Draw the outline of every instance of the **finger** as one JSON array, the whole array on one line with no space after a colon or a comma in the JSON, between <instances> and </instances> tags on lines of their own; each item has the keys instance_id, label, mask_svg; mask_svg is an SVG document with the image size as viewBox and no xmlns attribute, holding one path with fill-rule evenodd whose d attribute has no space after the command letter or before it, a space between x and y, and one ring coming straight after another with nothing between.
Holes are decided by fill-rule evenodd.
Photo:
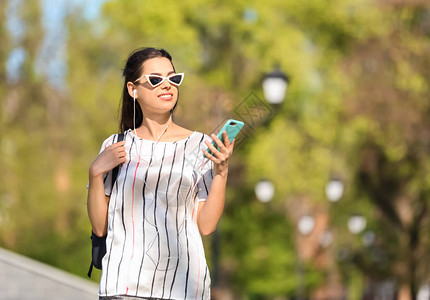
<instances>
[{"instance_id":1,"label":"finger","mask_svg":"<svg viewBox=\"0 0 430 300\"><path fill-rule=\"evenodd\" d=\"M223 132L224 145L228 148L230 145L230 141L228 137L228 135L226 131Z\"/></svg>"},{"instance_id":2,"label":"finger","mask_svg":"<svg viewBox=\"0 0 430 300\"><path fill-rule=\"evenodd\" d=\"M112 150L116 153L125 152L126 152L126 150L124 146L120 146L122 147L118 147Z\"/></svg>"},{"instance_id":3,"label":"finger","mask_svg":"<svg viewBox=\"0 0 430 300\"><path fill-rule=\"evenodd\" d=\"M208 148L212 151L213 154L215 152L213 151L218 151L213 144L214 143L212 143L208 141L204 141L204 142Z\"/></svg>"},{"instance_id":4,"label":"finger","mask_svg":"<svg viewBox=\"0 0 430 300\"><path fill-rule=\"evenodd\" d=\"M115 149L117 148L125 145L125 141L119 141L121 142L114 143L111 145L106 148L109 148Z\"/></svg>"},{"instance_id":5,"label":"finger","mask_svg":"<svg viewBox=\"0 0 430 300\"><path fill-rule=\"evenodd\" d=\"M227 148L227 152L226 155L227 153L229 158L232 154L234 149L235 139L233 139L232 144L231 142Z\"/></svg>"},{"instance_id":6,"label":"finger","mask_svg":"<svg viewBox=\"0 0 430 300\"><path fill-rule=\"evenodd\" d=\"M206 150L201 149L203 150L202 151L208 159L212 160L214 162L219 163L219 160L211 154Z\"/></svg>"},{"instance_id":7,"label":"finger","mask_svg":"<svg viewBox=\"0 0 430 300\"><path fill-rule=\"evenodd\" d=\"M125 142L124 140L113 144L114 145L117 147L124 146L126 142L126 140Z\"/></svg>"},{"instance_id":8,"label":"finger","mask_svg":"<svg viewBox=\"0 0 430 300\"><path fill-rule=\"evenodd\" d=\"M222 155L218 149L211 143L210 143L207 141L205 141L205 143L211 151L215 157L219 158L220 155Z\"/></svg>"},{"instance_id":9,"label":"finger","mask_svg":"<svg viewBox=\"0 0 430 300\"><path fill-rule=\"evenodd\" d=\"M207 158L210 158L214 156L206 150L202 149L202 151Z\"/></svg>"},{"instance_id":10,"label":"finger","mask_svg":"<svg viewBox=\"0 0 430 300\"><path fill-rule=\"evenodd\" d=\"M225 147L223 143L215 134L211 134L211 136L214 140L217 145L221 151L224 151L225 149Z\"/></svg>"}]
</instances>

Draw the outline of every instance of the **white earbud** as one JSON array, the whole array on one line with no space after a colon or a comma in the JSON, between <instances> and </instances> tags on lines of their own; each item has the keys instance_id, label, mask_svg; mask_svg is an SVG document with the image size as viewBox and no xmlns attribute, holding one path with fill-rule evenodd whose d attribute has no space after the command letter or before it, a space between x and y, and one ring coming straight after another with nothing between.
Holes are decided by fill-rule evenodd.
<instances>
[{"instance_id":1,"label":"white earbud","mask_svg":"<svg viewBox=\"0 0 430 300\"><path fill-rule=\"evenodd\" d=\"M136 89L134 89L133 92L133 97L135 100L136 96Z\"/></svg>"}]
</instances>

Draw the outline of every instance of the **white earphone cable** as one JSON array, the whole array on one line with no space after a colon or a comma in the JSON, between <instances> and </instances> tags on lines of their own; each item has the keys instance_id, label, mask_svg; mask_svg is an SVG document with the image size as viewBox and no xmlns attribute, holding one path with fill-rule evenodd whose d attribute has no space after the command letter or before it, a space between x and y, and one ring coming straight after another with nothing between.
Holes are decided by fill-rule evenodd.
<instances>
[{"instance_id":1,"label":"white earphone cable","mask_svg":"<svg viewBox=\"0 0 430 300\"><path fill-rule=\"evenodd\" d=\"M137 136L135 123L136 115L135 117L136 97L136 90L133 90L133 126L135 135Z\"/></svg>"}]
</instances>

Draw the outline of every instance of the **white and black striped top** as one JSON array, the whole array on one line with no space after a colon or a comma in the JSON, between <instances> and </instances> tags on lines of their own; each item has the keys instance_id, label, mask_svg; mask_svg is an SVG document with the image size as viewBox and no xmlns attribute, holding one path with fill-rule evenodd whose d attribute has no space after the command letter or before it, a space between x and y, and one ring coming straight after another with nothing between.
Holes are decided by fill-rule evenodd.
<instances>
[{"instance_id":1,"label":"white and black striped top","mask_svg":"<svg viewBox=\"0 0 430 300\"><path fill-rule=\"evenodd\" d=\"M202 133L195 131L185 139L173 142L156 142L136 137L130 129L125 134L127 161L120 166L117 179L112 188L112 171L105 175L105 194L110 196L108 216L107 253L103 259L101 280L99 290L99 296L124 295L164 299L210 299L210 278L201 238L196 221L198 202L206 200L213 177L213 162L204 158L201 149L207 148L203 140L213 141L210 137ZM118 140L117 135L113 135L104 141L101 151Z\"/></svg>"}]
</instances>

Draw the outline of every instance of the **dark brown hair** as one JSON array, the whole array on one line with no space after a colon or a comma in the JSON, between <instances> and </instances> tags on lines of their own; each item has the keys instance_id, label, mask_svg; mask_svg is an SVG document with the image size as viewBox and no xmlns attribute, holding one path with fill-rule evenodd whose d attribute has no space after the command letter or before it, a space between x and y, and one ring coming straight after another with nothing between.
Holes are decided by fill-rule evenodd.
<instances>
[{"instance_id":1,"label":"dark brown hair","mask_svg":"<svg viewBox=\"0 0 430 300\"><path fill-rule=\"evenodd\" d=\"M134 103L133 98L129 95L127 87L127 82L134 82L141 77L143 64L148 59L159 57L164 57L169 59L172 64L174 71L175 69L173 64L171 55L166 50L149 47L145 48L140 48L132 52L129 56L123 70L124 84L123 89L120 122L120 133L133 128L133 107ZM141 125L143 118L142 111L138 102L136 100L136 128ZM172 113L178 103L177 102L173 108Z\"/></svg>"}]
</instances>

